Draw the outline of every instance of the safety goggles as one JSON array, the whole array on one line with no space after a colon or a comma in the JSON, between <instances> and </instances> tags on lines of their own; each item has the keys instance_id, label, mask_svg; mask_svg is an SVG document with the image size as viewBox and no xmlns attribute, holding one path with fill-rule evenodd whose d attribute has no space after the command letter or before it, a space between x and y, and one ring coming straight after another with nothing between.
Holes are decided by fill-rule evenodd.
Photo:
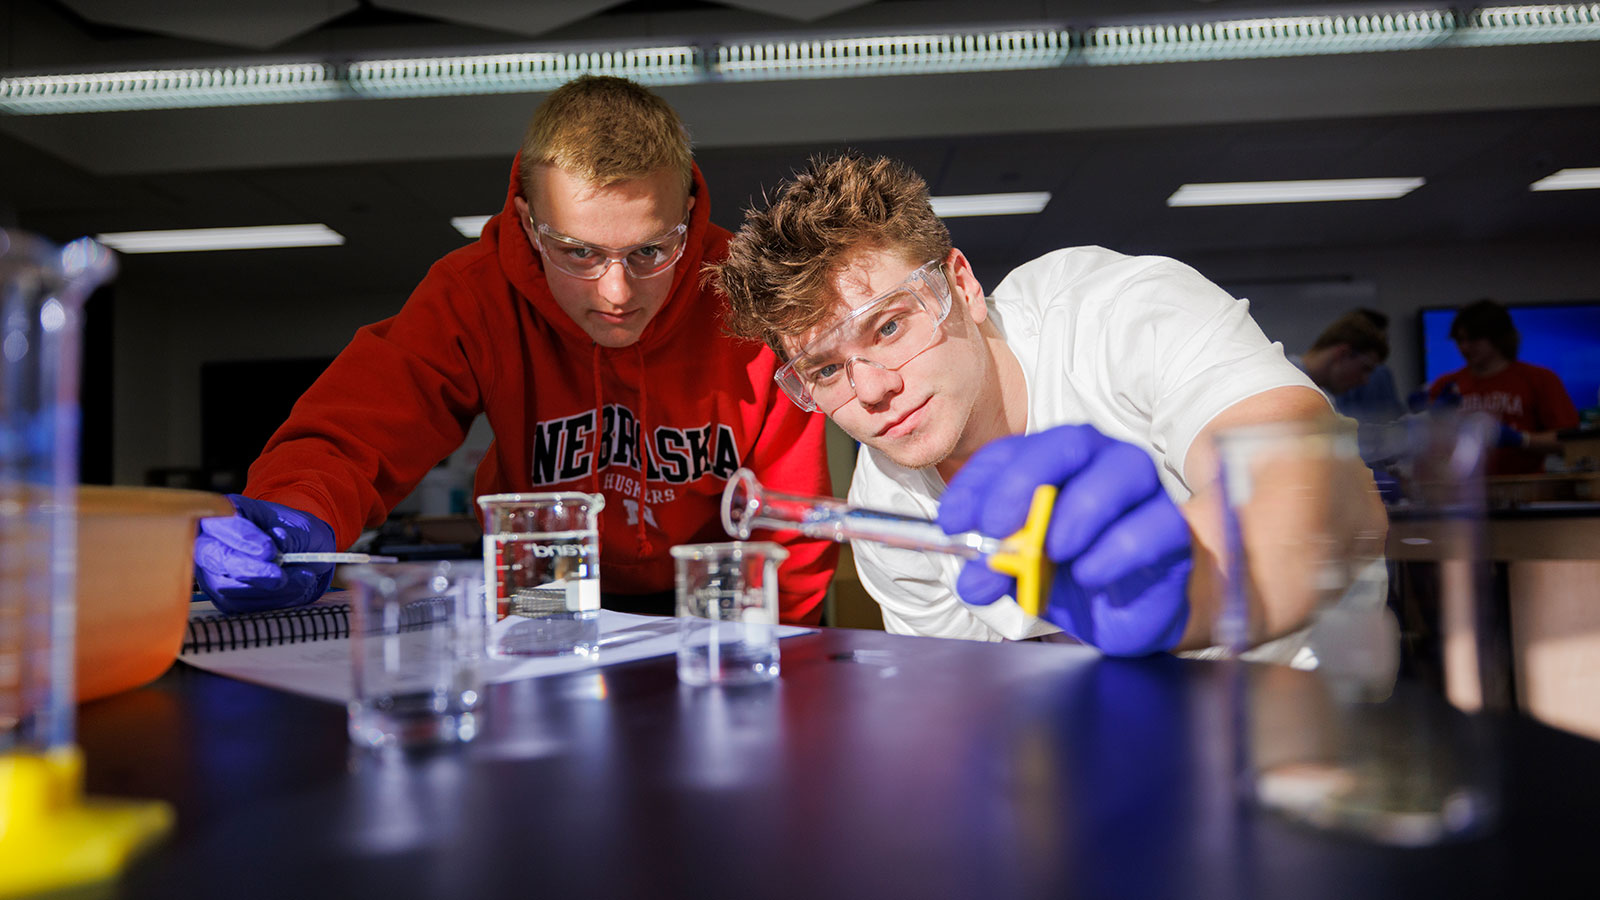
<instances>
[{"instance_id":1,"label":"safety goggles","mask_svg":"<svg viewBox=\"0 0 1600 900\"><path fill-rule=\"evenodd\" d=\"M773 378L794 403L806 411L838 409L856 396L854 369L857 362L885 370L896 370L931 346L952 305L952 288L940 260L932 260L919 267L895 287L859 307L815 339L776 372Z\"/></svg>"},{"instance_id":2,"label":"safety goggles","mask_svg":"<svg viewBox=\"0 0 1600 900\"><path fill-rule=\"evenodd\" d=\"M653 277L670 269L683 255L686 243L687 223L680 223L666 233L651 240L623 248L606 248L568 237L552 230L545 224L536 224L535 232L537 245L546 262L562 272L582 279L593 280L601 278L613 263L621 263L629 276L640 279Z\"/></svg>"}]
</instances>

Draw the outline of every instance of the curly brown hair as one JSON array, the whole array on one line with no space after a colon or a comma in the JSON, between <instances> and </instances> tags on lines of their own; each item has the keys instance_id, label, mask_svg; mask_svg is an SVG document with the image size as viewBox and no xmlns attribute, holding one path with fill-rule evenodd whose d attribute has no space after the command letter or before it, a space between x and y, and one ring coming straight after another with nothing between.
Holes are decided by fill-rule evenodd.
<instances>
[{"instance_id":1,"label":"curly brown hair","mask_svg":"<svg viewBox=\"0 0 1600 900\"><path fill-rule=\"evenodd\" d=\"M598 187L644 177L664 167L680 174L686 191L691 189L693 160L687 129L673 108L654 93L629 80L612 76L582 75L554 90L534 113L521 144L518 175L525 199L531 199L533 169L540 165L554 165Z\"/></svg>"},{"instance_id":2,"label":"curly brown hair","mask_svg":"<svg viewBox=\"0 0 1600 900\"><path fill-rule=\"evenodd\" d=\"M894 251L914 265L947 256L952 247L948 230L932 209L926 182L904 163L885 157L868 157L853 150L838 154L812 157L805 169L780 186L764 210L752 208L730 243L726 261L705 266L706 279L723 291L729 301L724 324L732 336L766 342L782 358L788 358L781 339L801 335L823 323L832 312L830 277L859 250Z\"/></svg>"}]
</instances>

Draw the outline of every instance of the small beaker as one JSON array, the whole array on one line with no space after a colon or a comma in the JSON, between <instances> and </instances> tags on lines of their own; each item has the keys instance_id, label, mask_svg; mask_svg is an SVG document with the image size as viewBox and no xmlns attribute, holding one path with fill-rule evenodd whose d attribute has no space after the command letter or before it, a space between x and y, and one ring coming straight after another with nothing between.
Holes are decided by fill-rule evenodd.
<instances>
[{"instance_id":1,"label":"small beaker","mask_svg":"<svg viewBox=\"0 0 1600 900\"><path fill-rule=\"evenodd\" d=\"M778 619L779 565L788 557L788 550L771 542L731 542L673 546L670 550L676 564L676 614L679 619L678 673L681 681L693 685L757 683L774 679L779 675Z\"/></svg>"},{"instance_id":2,"label":"small beaker","mask_svg":"<svg viewBox=\"0 0 1600 900\"><path fill-rule=\"evenodd\" d=\"M476 559L354 566L343 571L351 586L351 648L354 695L348 706L350 739L361 747L384 748L471 741L479 731L478 712L483 690L485 600L482 568Z\"/></svg>"},{"instance_id":3,"label":"small beaker","mask_svg":"<svg viewBox=\"0 0 1600 900\"><path fill-rule=\"evenodd\" d=\"M604 507L604 496L573 492L485 495L477 499L484 515L484 569L490 604L489 654L495 657L574 655L593 657L598 647L600 602L598 516Z\"/></svg>"},{"instance_id":4,"label":"small beaker","mask_svg":"<svg viewBox=\"0 0 1600 900\"><path fill-rule=\"evenodd\" d=\"M1275 666L1247 667L1238 715L1246 794L1261 807L1302 823L1396 845L1422 845L1480 833L1494 821L1498 793L1493 750L1480 723L1451 706L1440 692L1398 676L1401 646L1391 586L1396 523L1408 519L1425 527L1434 550L1450 569L1466 573L1460 598L1471 607L1483 602L1473 571L1482 568L1484 433L1479 420L1431 415L1390 426L1361 425L1344 418L1235 428L1218 435L1228 550L1228 590L1216 631L1236 652L1264 637L1261 611L1271 604L1298 606L1310 612L1310 628L1280 639L1282 660L1316 672L1311 679Z\"/></svg>"}]
</instances>

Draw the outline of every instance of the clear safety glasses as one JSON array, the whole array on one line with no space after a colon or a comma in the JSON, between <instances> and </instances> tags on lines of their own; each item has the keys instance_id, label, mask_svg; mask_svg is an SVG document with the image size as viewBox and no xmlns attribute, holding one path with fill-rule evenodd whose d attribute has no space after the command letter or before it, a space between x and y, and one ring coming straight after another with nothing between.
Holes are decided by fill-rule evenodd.
<instances>
[{"instance_id":1,"label":"clear safety glasses","mask_svg":"<svg viewBox=\"0 0 1600 900\"><path fill-rule=\"evenodd\" d=\"M896 370L931 346L952 306L952 289L940 260L930 260L911 273L905 280L880 296L851 311L847 317L821 335L775 373L774 379L792 401L805 410L834 411L855 397L854 365L860 363L886 370Z\"/></svg>"},{"instance_id":2,"label":"clear safety glasses","mask_svg":"<svg viewBox=\"0 0 1600 900\"><path fill-rule=\"evenodd\" d=\"M623 248L602 247L562 235L545 224L537 224L535 232L539 250L548 263L564 273L583 279L593 280L601 278L613 263L621 263L629 276L636 278L649 278L667 271L682 257L685 248L687 224L681 223L664 234L649 241Z\"/></svg>"}]
</instances>

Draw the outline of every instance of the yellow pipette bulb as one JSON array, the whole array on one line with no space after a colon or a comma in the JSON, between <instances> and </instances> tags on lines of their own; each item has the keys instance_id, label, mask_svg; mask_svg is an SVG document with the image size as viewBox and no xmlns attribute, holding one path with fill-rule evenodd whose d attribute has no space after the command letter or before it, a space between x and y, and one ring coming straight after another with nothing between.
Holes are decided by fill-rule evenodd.
<instances>
[{"instance_id":1,"label":"yellow pipette bulb","mask_svg":"<svg viewBox=\"0 0 1600 900\"><path fill-rule=\"evenodd\" d=\"M1032 616L1038 616L1047 584L1053 576L1053 564L1044 553L1043 545L1057 494L1056 486L1042 485L1035 490L1027 519L1021 529L1011 535L1003 542L1002 551L988 556L987 564L992 570L1013 576L1016 580L1015 600L1024 612Z\"/></svg>"}]
</instances>

